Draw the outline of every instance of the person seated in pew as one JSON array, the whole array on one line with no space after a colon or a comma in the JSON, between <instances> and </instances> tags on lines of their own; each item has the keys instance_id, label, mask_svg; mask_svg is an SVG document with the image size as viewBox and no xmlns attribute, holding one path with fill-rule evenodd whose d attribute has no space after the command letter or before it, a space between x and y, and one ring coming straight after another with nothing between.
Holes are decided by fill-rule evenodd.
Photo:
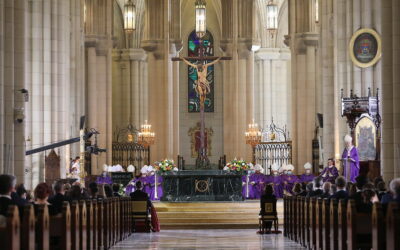
<instances>
[{"instance_id":1,"label":"person seated in pew","mask_svg":"<svg viewBox=\"0 0 400 250\"><path fill-rule=\"evenodd\" d=\"M308 162L304 164L305 173L300 176L299 178L299 182L306 183L312 182L315 177L313 173L312 175L311 169L312 171L312 167L311 163Z\"/></svg>"},{"instance_id":2,"label":"person seated in pew","mask_svg":"<svg viewBox=\"0 0 400 250\"><path fill-rule=\"evenodd\" d=\"M332 199L333 198L338 200L341 199L347 199L348 197L348 193L346 190L346 181L344 177L343 176L339 176L335 181L336 186L337 190L330 198Z\"/></svg>"},{"instance_id":3,"label":"person seated in pew","mask_svg":"<svg viewBox=\"0 0 400 250\"><path fill-rule=\"evenodd\" d=\"M110 185L106 184L104 186L104 190L107 198L111 198L114 197L113 192L113 191Z\"/></svg>"},{"instance_id":4,"label":"person seated in pew","mask_svg":"<svg viewBox=\"0 0 400 250\"><path fill-rule=\"evenodd\" d=\"M306 197L310 197L310 196L313 191L313 182L309 182L311 183L306 184Z\"/></svg>"},{"instance_id":5,"label":"person seated in pew","mask_svg":"<svg viewBox=\"0 0 400 250\"><path fill-rule=\"evenodd\" d=\"M63 204L64 201L68 201L67 197L65 195L64 189L64 185L61 181L57 181L53 186L53 189L55 194L51 197L48 200L48 201L53 207L55 213L60 213L62 212Z\"/></svg>"},{"instance_id":6,"label":"person seated in pew","mask_svg":"<svg viewBox=\"0 0 400 250\"><path fill-rule=\"evenodd\" d=\"M385 182L383 181L382 181L376 184L376 190L379 200L381 201L383 196L387 193L386 186Z\"/></svg>"},{"instance_id":7,"label":"person seated in pew","mask_svg":"<svg viewBox=\"0 0 400 250\"><path fill-rule=\"evenodd\" d=\"M11 195L11 194L14 190L16 184L16 180L15 176L3 174L5 175L0 175L0 215L7 217L8 207L12 205L16 205L15 201L12 200Z\"/></svg>"},{"instance_id":8,"label":"person seated in pew","mask_svg":"<svg viewBox=\"0 0 400 250\"><path fill-rule=\"evenodd\" d=\"M300 194L298 195L301 196L306 197L308 193L307 190L307 185L310 184L311 184L311 191L312 189L312 183L303 183L305 182L301 183L301 190L302 190Z\"/></svg>"},{"instance_id":9,"label":"person seated in pew","mask_svg":"<svg viewBox=\"0 0 400 250\"><path fill-rule=\"evenodd\" d=\"M393 179L390 184L390 189L393 195L393 201L400 203L400 178L395 178L397 179Z\"/></svg>"},{"instance_id":10,"label":"person seated in pew","mask_svg":"<svg viewBox=\"0 0 400 250\"><path fill-rule=\"evenodd\" d=\"M34 204L35 214L37 214L37 210L40 204L41 205L46 205L48 206L48 210L50 215L54 215L57 214L57 210L56 212L54 205L53 207L48 201L49 196L51 192L51 190L49 186L45 183L41 183L37 185L34 191L34 195L35 199Z\"/></svg>"},{"instance_id":11,"label":"person seated in pew","mask_svg":"<svg viewBox=\"0 0 400 250\"><path fill-rule=\"evenodd\" d=\"M327 182L334 183L336 178L339 176L339 173L336 167L335 168L335 163L333 159L331 158L329 159L328 160L328 166L324 168L320 175L323 179L323 182Z\"/></svg>"},{"instance_id":12,"label":"person seated in pew","mask_svg":"<svg viewBox=\"0 0 400 250\"><path fill-rule=\"evenodd\" d=\"M320 197L323 193L322 187L323 181L323 179L319 176L317 177L315 177L313 181L313 191L308 194L308 197Z\"/></svg>"},{"instance_id":13,"label":"person seated in pew","mask_svg":"<svg viewBox=\"0 0 400 250\"><path fill-rule=\"evenodd\" d=\"M329 182L325 182L323 185L322 189L323 191L323 195L322 193L319 197L323 199L325 198L329 198L331 195L330 193L331 189L331 185L333 185Z\"/></svg>"},{"instance_id":14,"label":"person seated in pew","mask_svg":"<svg viewBox=\"0 0 400 250\"><path fill-rule=\"evenodd\" d=\"M16 205L21 208L20 210L20 212L22 212L22 208L21 207L25 206L25 205L29 204L29 203L26 198L27 192L23 184L20 184L15 188L15 192L12 192L11 195L12 200L14 201Z\"/></svg>"},{"instance_id":15,"label":"person seated in pew","mask_svg":"<svg viewBox=\"0 0 400 250\"><path fill-rule=\"evenodd\" d=\"M349 198L354 200L356 204L357 208L361 205L362 205L364 199L363 198L362 193L364 185L365 185L368 183L368 179L367 177L363 175L360 175L356 177L356 181L355 185L356 189L356 193L349 195Z\"/></svg>"},{"instance_id":16,"label":"person seated in pew","mask_svg":"<svg viewBox=\"0 0 400 250\"><path fill-rule=\"evenodd\" d=\"M293 196L301 196L303 190L302 189L302 184L300 183L295 183L293 188L292 190Z\"/></svg>"},{"instance_id":17,"label":"person seated in pew","mask_svg":"<svg viewBox=\"0 0 400 250\"><path fill-rule=\"evenodd\" d=\"M99 185L95 182L93 182L89 184L89 198L92 199L99 199L99 198L103 199L105 198L104 195L100 194L100 190ZM103 185L102 184L100 185L104 192L104 190Z\"/></svg>"},{"instance_id":18,"label":"person seated in pew","mask_svg":"<svg viewBox=\"0 0 400 250\"><path fill-rule=\"evenodd\" d=\"M330 196L336 193L337 189L336 184L331 184L330 192Z\"/></svg>"},{"instance_id":19,"label":"person seated in pew","mask_svg":"<svg viewBox=\"0 0 400 250\"><path fill-rule=\"evenodd\" d=\"M119 195L120 185L118 183L114 183L112 186L113 193L113 197L121 197L120 193Z\"/></svg>"},{"instance_id":20,"label":"person seated in pew","mask_svg":"<svg viewBox=\"0 0 400 250\"><path fill-rule=\"evenodd\" d=\"M260 211L259 215L272 215L276 216L276 206L277 200L275 195L274 194L273 186L268 184L269 185L266 185L264 193L261 197L260 200ZM272 203L273 205L273 214L266 214L265 207L265 203ZM266 234L270 234L271 232L272 225L272 221L269 221L264 224Z\"/></svg>"},{"instance_id":21,"label":"person seated in pew","mask_svg":"<svg viewBox=\"0 0 400 250\"><path fill-rule=\"evenodd\" d=\"M377 195L374 189L374 185L371 183L369 183L365 185L362 192L363 202L357 207L357 211L362 212L371 213L372 211L372 206L374 202L379 202L378 196Z\"/></svg>"},{"instance_id":22,"label":"person seated in pew","mask_svg":"<svg viewBox=\"0 0 400 250\"><path fill-rule=\"evenodd\" d=\"M137 181L136 184L136 190L130 194L131 200L136 201L147 201L148 208L151 208L152 204L151 200L150 200L149 196L146 192L142 191L143 187L143 185L141 181Z\"/></svg>"}]
</instances>

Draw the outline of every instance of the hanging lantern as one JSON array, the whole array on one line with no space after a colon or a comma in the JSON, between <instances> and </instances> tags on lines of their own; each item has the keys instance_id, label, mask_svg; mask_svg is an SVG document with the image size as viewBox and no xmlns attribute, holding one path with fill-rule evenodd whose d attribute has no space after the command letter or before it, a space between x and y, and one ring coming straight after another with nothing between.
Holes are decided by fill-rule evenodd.
<instances>
[{"instance_id":1,"label":"hanging lantern","mask_svg":"<svg viewBox=\"0 0 400 250\"><path fill-rule=\"evenodd\" d=\"M128 0L124 6L124 27L125 31L129 32L133 32L135 30L136 8L132 1L133 0Z\"/></svg>"},{"instance_id":2,"label":"hanging lantern","mask_svg":"<svg viewBox=\"0 0 400 250\"><path fill-rule=\"evenodd\" d=\"M200 39L206 34L206 4L204 0L197 0L195 3L195 11L196 25L196 29L195 29L197 37Z\"/></svg>"},{"instance_id":3,"label":"hanging lantern","mask_svg":"<svg viewBox=\"0 0 400 250\"><path fill-rule=\"evenodd\" d=\"M268 31L273 32L274 32L277 30L278 26L278 5L274 3L274 1L272 0L268 2L267 7L267 21L266 26Z\"/></svg>"}]
</instances>

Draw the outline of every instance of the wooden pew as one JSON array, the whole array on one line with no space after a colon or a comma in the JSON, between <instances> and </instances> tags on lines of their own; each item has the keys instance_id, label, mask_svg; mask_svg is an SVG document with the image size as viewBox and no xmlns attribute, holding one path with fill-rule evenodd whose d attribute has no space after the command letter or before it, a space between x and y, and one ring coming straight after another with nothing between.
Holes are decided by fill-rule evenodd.
<instances>
[{"instance_id":1,"label":"wooden pew","mask_svg":"<svg viewBox=\"0 0 400 250\"><path fill-rule=\"evenodd\" d=\"M373 204L372 215L372 245L374 250L385 249L386 249L386 217L384 214L384 210L381 204L379 203L375 203Z\"/></svg>"},{"instance_id":2,"label":"wooden pew","mask_svg":"<svg viewBox=\"0 0 400 250\"><path fill-rule=\"evenodd\" d=\"M23 217L21 221L20 242L21 249L31 250L35 250L35 220L36 222L35 216L34 209L33 205L28 205L23 208Z\"/></svg>"},{"instance_id":3,"label":"wooden pew","mask_svg":"<svg viewBox=\"0 0 400 250\"><path fill-rule=\"evenodd\" d=\"M110 246L110 238L111 240L110 233L111 228L110 223L110 201L109 199L105 199L104 201L103 199L103 247L104 249L108 249Z\"/></svg>"},{"instance_id":4,"label":"wooden pew","mask_svg":"<svg viewBox=\"0 0 400 250\"><path fill-rule=\"evenodd\" d=\"M316 234L315 245L316 247L314 248L318 250L322 249L322 243L323 245L322 238L322 233L323 229L322 224L322 199L320 198L318 198L316 202L315 211L316 216L315 219Z\"/></svg>"},{"instance_id":5,"label":"wooden pew","mask_svg":"<svg viewBox=\"0 0 400 250\"><path fill-rule=\"evenodd\" d=\"M293 196L291 196L291 201L292 199L291 206L291 216L292 220L291 227L292 240L297 241L297 230L296 232L298 220L297 207L297 198Z\"/></svg>"},{"instance_id":6,"label":"wooden pew","mask_svg":"<svg viewBox=\"0 0 400 250\"><path fill-rule=\"evenodd\" d=\"M363 212L357 211L355 201L353 200L349 200L347 206L347 247L349 250L362 249L372 249L372 226L371 222L372 214L371 212Z\"/></svg>"},{"instance_id":7,"label":"wooden pew","mask_svg":"<svg viewBox=\"0 0 400 250\"><path fill-rule=\"evenodd\" d=\"M339 241L337 240L339 236L338 235L338 201L335 199L331 199L330 204L330 233L330 243L330 249L334 250L339 248L338 243Z\"/></svg>"},{"instance_id":8,"label":"wooden pew","mask_svg":"<svg viewBox=\"0 0 400 250\"><path fill-rule=\"evenodd\" d=\"M284 207L284 236L287 237L290 235L288 233L289 229L288 222L289 218L288 209L288 201L289 203L287 196L285 196L283 197Z\"/></svg>"},{"instance_id":9,"label":"wooden pew","mask_svg":"<svg viewBox=\"0 0 400 250\"><path fill-rule=\"evenodd\" d=\"M303 246L308 247L310 246L310 217L309 219L310 211L310 199L311 198L308 197L304 198L304 202L303 204L304 206L303 213L304 219L303 217L304 222L303 231L304 231L303 238Z\"/></svg>"},{"instance_id":10,"label":"wooden pew","mask_svg":"<svg viewBox=\"0 0 400 250\"><path fill-rule=\"evenodd\" d=\"M324 199L322 202L322 249L327 250L331 249L330 248L330 200L328 199ZM337 239L335 238L334 238L335 240Z\"/></svg>"},{"instance_id":11,"label":"wooden pew","mask_svg":"<svg viewBox=\"0 0 400 250\"><path fill-rule=\"evenodd\" d=\"M400 207L398 203L392 202L388 205L386 216L386 249L400 249Z\"/></svg>"},{"instance_id":12,"label":"wooden pew","mask_svg":"<svg viewBox=\"0 0 400 250\"><path fill-rule=\"evenodd\" d=\"M93 203L91 200L87 200L86 203L86 249L93 249L93 238L94 216L93 212L94 206L93 208Z\"/></svg>"},{"instance_id":13,"label":"wooden pew","mask_svg":"<svg viewBox=\"0 0 400 250\"><path fill-rule=\"evenodd\" d=\"M71 249L71 217L70 206L68 202L63 203L62 213L50 217L50 249L54 249L69 250Z\"/></svg>"},{"instance_id":14,"label":"wooden pew","mask_svg":"<svg viewBox=\"0 0 400 250\"><path fill-rule=\"evenodd\" d=\"M50 249L49 248L49 222L50 218L49 217L48 206L46 205L34 205L36 206L35 211L36 222L35 229L35 233L36 243L37 249L46 250Z\"/></svg>"},{"instance_id":15,"label":"wooden pew","mask_svg":"<svg viewBox=\"0 0 400 250\"><path fill-rule=\"evenodd\" d=\"M346 250L347 248L347 201L342 199L340 199L338 205L338 249L341 250Z\"/></svg>"},{"instance_id":16,"label":"wooden pew","mask_svg":"<svg viewBox=\"0 0 400 250\"><path fill-rule=\"evenodd\" d=\"M90 237L89 234L91 234L92 239L91 241L91 245L88 245L88 250L90 249L97 250L98 248L97 242L98 244L97 238L98 234L97 231L98 227L97 223L98 215L98 207L97 200L92 200L91 203L92 209L90 209L89 208L88 213L92 214L87 216L88 220L88 221L92 220L92 225L87 227L93 232L89 233L89 230L88 232L88 237Z\"/></svg>"},{"instance_id":17,"label":"wooden pew","mask_svg":"<svg viewBox=\"0 0 400 250\"><path fill-rule=\"evenodd\" d=\"M80 233L79 227L80 229L80 223L79 206L77 201L72 201L71 204L71 249L74 250L78 250L79 248L79 240L80 236L79 231Z\"/></svg>"},{"instance_id":18,"label":"wooden pew","mask_svg":"<svg viewBox=\"0 0 400 250\"><path fill-rule=\"evenodd\" d=\"M309 213L309 235L310 237L308 249L315 249L316 247L316 237L317 239L316 230L316 198L312 197L310 198Z\"/></svg>"},{"instance_id":19,"label":"wooden pew","mask_svg":"<svg viewBox=\"0 0 400 250\"><path fill-rule=\"evenodd\" d=\"M292 197L288 196L287 197L287 219L288 217L287 222L287 236L290 240L292 236L292 233L291 228L292 226L292 215L291 211L292 207L291 205L292 201Z\"/></svg>"},{"instance_id":20,"label":"wooden pew","mask_svg":"<svg viewBox=\"0 0 400 250\"><path fill-rule=\"evenodd\" d=\"M303 220L303 207L304 209L303 201L303 197L299 196L298 198L297 196L297 209L296 213L298 217L297 224L296 223L297 229L296 227L297 237L297 242L301 244L302 242L303 225L304 221Z\"/></svg>"},{"instance_id":21,"label":"wooden pew","mask_svg":"<svg viewBox=\"0 0 400 250\"><path fill-rule=\"evenodd\" d=\"M97 200L97 216L96 220L97 226L96 240L97 242L97 249L101 250L104 249L104 230L103 232L104 224L104 202L102 199L98 199L100 200Z\"/></svg>"},{"instance_id":22,"label":"wooden pew","mask_svg":"<svg viewBox=\"0 0 400 250\"><path fill-rule=\"evenodd\" d=\"M127 210L127 206L126 208L127 201L127 197L123 197L121 203L121 215L122 213L121 220L121 229L122 233L121 236L121 240L123 240L127 238L128 236L128 229L127 214L126 216Z\"/></svg>"},{"instance_id":23,"label":"wooden pew","mask_svg":"<svg viewBox=\"0 0 400 250\"><path fill-rule=\"evenodd\" d=\"M7 250L20 250L20 223L19 212L17 206L9 206L7 216L2 218L2 224L4 221L5 226L1 225L0 228L0 243L2 247L2 249Z\"/></svg>"},{"instance_id":24,"label":"wooden pew","mask_svg":"<svg viewBox=\"0 0 400 250\"><path fill-rule=\"evenodd\" d=\"M79 203L79 227L79 249L87 249L87 240L88 242L87 233L87 213L86 202L82 200Z\"/></svg>"}]
</instances>

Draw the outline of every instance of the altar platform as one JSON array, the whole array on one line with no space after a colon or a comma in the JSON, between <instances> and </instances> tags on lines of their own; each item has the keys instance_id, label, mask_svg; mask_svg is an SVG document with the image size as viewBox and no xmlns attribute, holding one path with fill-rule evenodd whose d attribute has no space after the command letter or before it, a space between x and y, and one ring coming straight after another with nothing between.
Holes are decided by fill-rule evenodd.
<instances>
[{"instance_id":1,"label":"altar platform","mask_svg":"<svg viewBox=\"0 0 400 250\"><path fill-rule=\"evenodd\" d=\"M258 216L260 209L260 203L257 199L253 201L231 202L155 202L153 203L156 209L160 221L161 229L258 229ZM277 205L279 224L283 224L283 200L278 200Z\"/></svg>"}]
</instances>

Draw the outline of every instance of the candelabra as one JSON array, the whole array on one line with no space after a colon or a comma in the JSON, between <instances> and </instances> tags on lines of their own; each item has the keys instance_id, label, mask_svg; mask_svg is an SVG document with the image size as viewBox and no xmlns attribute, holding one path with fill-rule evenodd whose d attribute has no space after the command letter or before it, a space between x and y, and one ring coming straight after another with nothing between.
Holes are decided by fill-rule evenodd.
<instances>
[{"instance_id":1,"label":"candelabra","mask_svg":"<svg viewBox=\"0 0 400 250\"><path fill-rule=\"evenodd\" d=\"M145 124L142 124L141 127L140 131L138 134L138 143L144 146L145 147L149 147L149 146L154 144L155 142L155 133L151 131L151 125L147 123L147 119L145 122Z\"/></svg>"},{"instance_id":2,"label":"candelabra","mask_svg":"<svg viewBox=\"0 0 400 250\"><path fill-rule=\"evenodd\" d=\"M252 123L248 125L248 129L245 133L246 143L247 144L251 145L253 152L253 163L255 163L255 148L261 141L262 137L262 133L257 123L254 122L254 119Z\"/></svg>"}]
</instances>

